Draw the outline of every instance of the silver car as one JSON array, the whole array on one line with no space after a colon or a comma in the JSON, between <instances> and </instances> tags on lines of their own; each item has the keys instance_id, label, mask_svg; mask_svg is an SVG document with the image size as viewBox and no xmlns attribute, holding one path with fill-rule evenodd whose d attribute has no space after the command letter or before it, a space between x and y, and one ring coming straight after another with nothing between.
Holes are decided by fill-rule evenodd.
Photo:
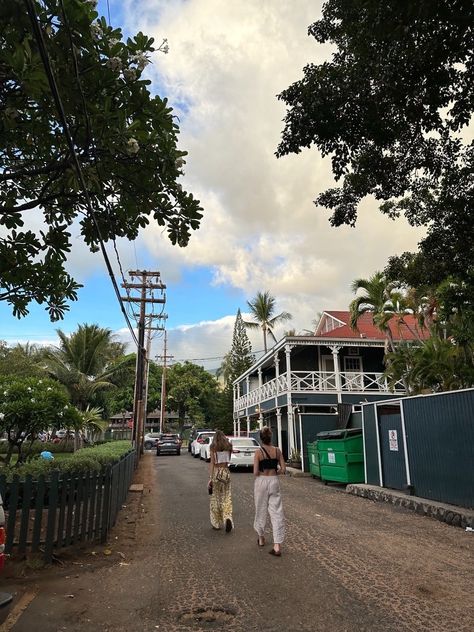
<instances>
[{"instance_id":1,"label":"silver car","mask_svg":"<svg viewBox=\"0 0 474 632\"><path fill-rule=\"evenodd\" d=\"M248 468L253 467L255 451L260 447L258 443L254 438L248 437L228 437L232 445L232 451L230 465L231 468L244 467Z\"/></svg>"}]
</instances>

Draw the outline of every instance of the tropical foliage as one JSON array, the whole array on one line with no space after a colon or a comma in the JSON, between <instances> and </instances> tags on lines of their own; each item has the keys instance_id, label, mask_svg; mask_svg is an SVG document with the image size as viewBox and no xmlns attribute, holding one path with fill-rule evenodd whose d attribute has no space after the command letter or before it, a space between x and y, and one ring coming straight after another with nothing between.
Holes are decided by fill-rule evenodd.
<instances>
[{"instance_id":1,"label":"tropical foliage","mask_svg":"<svg viewBox=\"0 0 474 632\"><path fill-rule=\"evenodd\" d=\"M47 428L59 428L64 427L79 429L83 421L79 412L74 406L70 404L67 392L57 381L45 378L8 378L0 378L0 431L6 433L9 444L9 449L6 456L6 462L9 462L15 449L18 453L18 462L22 461L22 447L25 442L33 442L37 436L39 432Z\"/></svg>"},{"instance_id":2,"label":"tropical foliage","mask_svg":"<svg viewBox=\"0 0 474 632\"><path fill-rule=\"evenodd\" d=\"M471 0L421 0L410 2L367 0L327 0L323 6L321 18L309 27L309 33L320 44L330 44L335 50L330 61L306 65L301 78L278 96L288 107L282 139L276 155L299 153L303 148L315 145L324 155L331 155L333 173L342 185L319 194L315 202L332 210L331 223L336 226L343 224L355 225L359 203L365 196L371 195L381 202L380 210L393 218L403 214L411 224L428 226L427 237L421 241L420 248L424 258L439 267L441 260L446 274L461 274L474 249L474 235L472 229L472 209L474 145L462 137L473 115L474 55L472 44L474 24L474 6Z\"/></svg>"},{"instance_id":3,"label":"tropical foliage","mask_svg":"<svg viewBox=\"0 0 474 632\"><path fill-rule=\"evenodd\" d=\"M97 325L83 324L69 336L60 330L56 330L60 341L60 346L49 351L45 357L45 367L49 374L66 387L72 403L80 410L84 411L88 405L94 404L96 395L101 391L114 388L112 377L122 371L131 364L132 358L123 356L125 346L113 340L112 332Z\"/></svg>"},{"instance_id":4,"label":"tropical foliage","mask_svg":"<svg viewBox=\"0 0 474 632\"><path fill-rule=\"evenodd\" d=\"M264 351L267 352L267 334L270 334L274 341L276 341L273 331L276 325L283 323L292 319L292 315L288 312L284 311L279 314L275 315L276 299L271 295L269 291L258 292L254 298L247 302L251 315L254 321L248 321L244 322L245 327L252 329L261 329L263 333Z\"/></svg>"},{"instance_id":5,"label":"tropical foliage","mask_svg":"<svg viewBox=\"0 0 474 632\"><path fill-rule=\"evenodd\" d=\"M374 324L387 335L389 352L386 356L386 376L390 385L394 385L401 380L410 394L467 388L474 385L474 284L449 277L435 289L427 285L416 288L408 287L404 278L394 281L392 268L392 280L388 281L383 273L378 272L369 279L358 279L352 283L352 290L362 292L350 305L351 323L355 328L361 314L369 312L373 315ZM413 341L409 343L403 341L395 346L388 323L398 326L403 324L412 331ZM413 328L405 317L407 313L414 315L418 321L418 328ZM430 334L421 338L417 333L424 330Z\"/></svg>"},{"instance_id":6,"label":"tropical foliage","mask_svg":"<svg viewBox=\"0 0 474 632\"><path fill-rule=\"evenodd\" d=\"M14 0L3 0L0 4L0 160L2 167L0 177L0 299L10 303L15 316L25 316L31 300L46 305L52 320L62 319L69 300L76 300L78 285L66 269L66 262L73 243L72 230L79 231L83 241L92 252L98 250L101 242L123 237L133 241L144 226L155 223L165 228L172 243L186 247L192 230L198 229L202 214L199 202L180 185L186 152L177 148L178 124L166 98L150 94L143 72L154 50L168 51L165 41L155 50L152 39L141 33L123 40L121 30L112 28L95 10L96 2L72 0L31 1L35 15L29 14L27 3ZM69 139L64 130L65 122L69 131ZM57 88L52 91L53 80Z\"/></svg>"},{"instance_id":7,"label":"tropical foliage","mask_svg":"<svg viewBox=\"0 0 474 632\"><path fill-rule=\"evenodd\" d=\"M178 412L180 431L184 426L187 417L198 425L209 425L213 427L217 427L220 409L220 402L222 395L217 380L202 367L190 362L174 364L167 369L167 410L172 410Z\"/></svg>"}]
</instances>

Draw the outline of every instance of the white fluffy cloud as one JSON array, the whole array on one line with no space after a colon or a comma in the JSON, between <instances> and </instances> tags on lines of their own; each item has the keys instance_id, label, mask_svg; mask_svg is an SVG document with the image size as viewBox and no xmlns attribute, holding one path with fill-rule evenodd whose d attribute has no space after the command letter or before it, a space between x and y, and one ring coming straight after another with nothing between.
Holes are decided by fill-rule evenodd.
<instances>
[{"instance_id":1,"label":"white fluffy cloud","mask_svg":"<svg viewBox=\"0 0 474 632\"><path fill-rule=\"evenodd\" d=\"M328 213L315 207L313 200L319 192L334 184L328 160L321 157L315 149L279 159L274 155L282 130L285 107L275 96L301 76L303 66L310 61L321 62L331 52L307 35L307 27L318 18L322 2L310 3L305 0L240 0L234 3L215 0L135 0L124 5L129 28L153 35L159 43L164 36L169 40L170 55L156 55L153 77L180 115L181 145L189 151L184 185L201 199L205 214L201 229L193 235L190 245L182 250L171 247L158 229L148 229L143 241L157 257L169 280L173 279L183 265L207 266L212 269L215 283L243 289L249 298L259 290L269 290L278 300L278 307L296 314L291 326L298 330L309 327L318 312L324 309L345 309L351 297L349 285L354 278L368 276L384 266L390 255L414 249L422 234L400 220L392 222L379 213L373 200L367 200L362 207L357 227L332 228L328 221ZM206 349L216 349L216 356L228 349L235 314L226 319L174 330L170 333L175 345L173 351L177 357L202 357Z\"/></svg>"}]
</instances>

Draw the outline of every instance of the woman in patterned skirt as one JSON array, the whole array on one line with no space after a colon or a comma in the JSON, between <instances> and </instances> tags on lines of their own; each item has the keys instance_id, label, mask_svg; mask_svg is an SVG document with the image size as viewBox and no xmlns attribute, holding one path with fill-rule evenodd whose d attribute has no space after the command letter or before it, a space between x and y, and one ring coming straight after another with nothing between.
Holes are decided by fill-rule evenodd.
<instances>
[{"instance_id":1,"label":"woman in patterned skirt","mask_svg":"<svg viewBox=\"0 0 474 632\"><path fill-rule=\"evenodd\" d=\"M209 472L210 476L208 484L210 495L210 518L211 524L214 529L220 529L224 527L226 532L230 532L233 528L231 487L229 467L231 456L232 447L230 442L222 431L217 430L214 436L210 449L210 459Z\"/></svg>"}]
</instances>

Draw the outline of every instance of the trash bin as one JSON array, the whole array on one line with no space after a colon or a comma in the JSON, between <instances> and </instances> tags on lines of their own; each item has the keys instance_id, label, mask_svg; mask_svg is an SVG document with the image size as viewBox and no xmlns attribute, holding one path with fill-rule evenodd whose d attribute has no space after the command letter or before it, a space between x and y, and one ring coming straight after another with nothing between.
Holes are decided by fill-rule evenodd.
<instances>
[{"instance_id":1,"label":"trash bin","mask_svg":"<svg viewBox=\"0 0 474 632\"><path fill-rule=\"evenodd\" d=\"M320 477L320 470L317 445L319 442L316 441L312 442L307 443L308 456L310 472L313 477Z\"/></svg>"},{"instance_id":2,"label":"trash bin","mask_svg":"<svg viewBox=\"0 0 474 632\"><path fill-rule=\"evenodd\" d=\"M320 474L321 480L345 483L355 483L364 482L365 478L364 471L364 462L362 429L357 428L320 432L317 436L317 446Z\"/></svg>"}]
</instances>

